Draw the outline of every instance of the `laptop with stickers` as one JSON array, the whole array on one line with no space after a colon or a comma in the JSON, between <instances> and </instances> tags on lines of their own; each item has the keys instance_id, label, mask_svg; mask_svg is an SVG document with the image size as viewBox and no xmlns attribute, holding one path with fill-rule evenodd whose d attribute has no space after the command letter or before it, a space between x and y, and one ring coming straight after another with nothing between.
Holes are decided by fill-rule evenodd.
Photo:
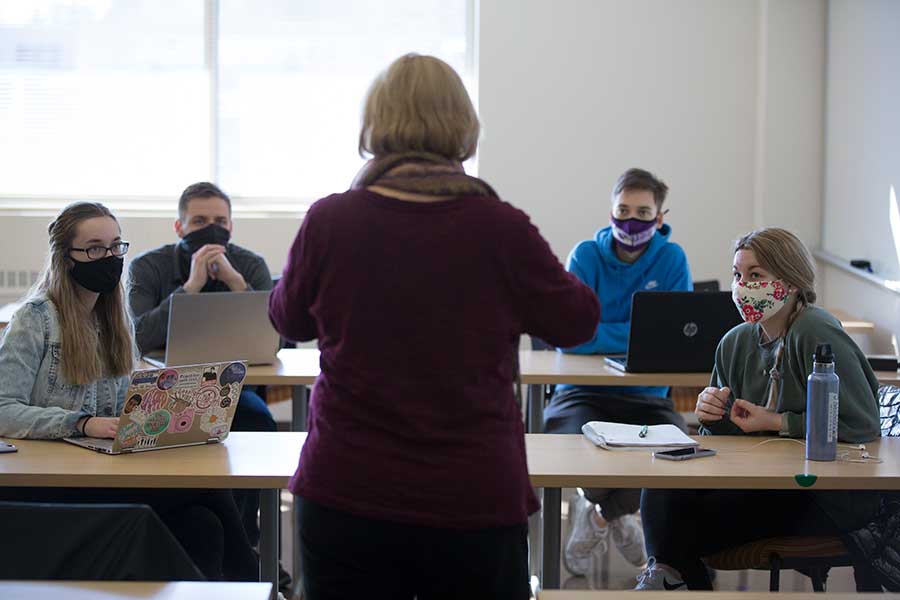
<instances>
[{"instance_id":1,"label":"laptop with stickers","mask_svg":"<svg viewBox=\"0 0 900 600\"><path fill-rule=\"evenodd\" d=\"M120 419L117 436L113 439L102 439L86 437L64 438L67 442L110 455L221 442L228 436L248 367L242 360L217 363L171 367L133 372Z\"/></svg>"}]
</instances>

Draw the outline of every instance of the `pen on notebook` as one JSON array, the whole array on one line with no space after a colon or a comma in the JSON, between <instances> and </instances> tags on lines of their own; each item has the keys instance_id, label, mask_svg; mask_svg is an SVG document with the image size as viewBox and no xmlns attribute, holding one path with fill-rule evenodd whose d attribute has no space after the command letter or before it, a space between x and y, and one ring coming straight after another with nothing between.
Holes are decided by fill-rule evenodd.
<instances>
[{"instance_id":1,"label":"pen on notebook","mask_svg":"<svg viewBox=\"0 0 900 600\"><path fill-rule=\"evenodd\" d=\"M647 436L648 432L648 427L647 425L643 425L640 430L638 434L639 438L644 438Z\"/></svg>"}]
</instances>

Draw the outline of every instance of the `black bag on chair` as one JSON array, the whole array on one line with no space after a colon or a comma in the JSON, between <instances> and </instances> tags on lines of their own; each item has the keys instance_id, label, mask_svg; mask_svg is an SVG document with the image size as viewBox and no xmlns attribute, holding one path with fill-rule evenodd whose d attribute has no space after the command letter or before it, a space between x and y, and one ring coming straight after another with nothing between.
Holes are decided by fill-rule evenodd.
<instances>
[{"instance_id":1,"label":"black bag on chair","mask_svg":"<svg viewBox=\"0 0 900 600\"><path fill-rule=\"evenodd\" d=\"M0 579L37 580L65 579L72 580L200 581L205 579L173 535L149 506L134 504L92 504L0 502Z\"/></svg>"}]
</instances>

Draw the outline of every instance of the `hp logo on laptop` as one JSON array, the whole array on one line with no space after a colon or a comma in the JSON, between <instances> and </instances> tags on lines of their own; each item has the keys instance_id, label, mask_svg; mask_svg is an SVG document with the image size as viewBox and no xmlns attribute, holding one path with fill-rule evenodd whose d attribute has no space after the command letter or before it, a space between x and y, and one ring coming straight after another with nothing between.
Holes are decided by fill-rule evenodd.
<instances>
[{"instance_id":1,"label":"hp logo on laptop","mask_svg":"<svg viewBox=\"0 0 900 600\"><path fill-rule=\"evenodd\" d=\"M684 325L683 330L684 335L689 338L696 336L699 331L699 326L694 322L689 322Z\"/></svg>"}]
</instances>

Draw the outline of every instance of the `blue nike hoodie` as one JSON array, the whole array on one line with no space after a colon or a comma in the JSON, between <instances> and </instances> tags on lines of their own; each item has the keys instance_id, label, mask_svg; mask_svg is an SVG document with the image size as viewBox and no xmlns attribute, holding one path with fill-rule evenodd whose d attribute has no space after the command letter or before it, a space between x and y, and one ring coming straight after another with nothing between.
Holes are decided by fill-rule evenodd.
<instances>
[{"instance_id":1,"label":"blue nike hoodie","mask_svg":"<svg viewBox=\"0 0 900 600\"><path fill-rule=\"evenodd\" d=\"M691 291L693 286L685 252L678 244L669 241L672 228L665 223L655 234L645 252L632 265L622 261L616 255L611 227L607 226L597 231L594 239L580 242L569 255L566 269L574 274L597 294L601 307L601 320L592 339L581 345L560 350L565 353L586 354L624 354L627 350L630 325L631 298L636 291ZM668 387L614 387L559 385L559 391L576 388L615 393L651 395L665 397L668 392Z\"/></svg>"}]
</instances>

